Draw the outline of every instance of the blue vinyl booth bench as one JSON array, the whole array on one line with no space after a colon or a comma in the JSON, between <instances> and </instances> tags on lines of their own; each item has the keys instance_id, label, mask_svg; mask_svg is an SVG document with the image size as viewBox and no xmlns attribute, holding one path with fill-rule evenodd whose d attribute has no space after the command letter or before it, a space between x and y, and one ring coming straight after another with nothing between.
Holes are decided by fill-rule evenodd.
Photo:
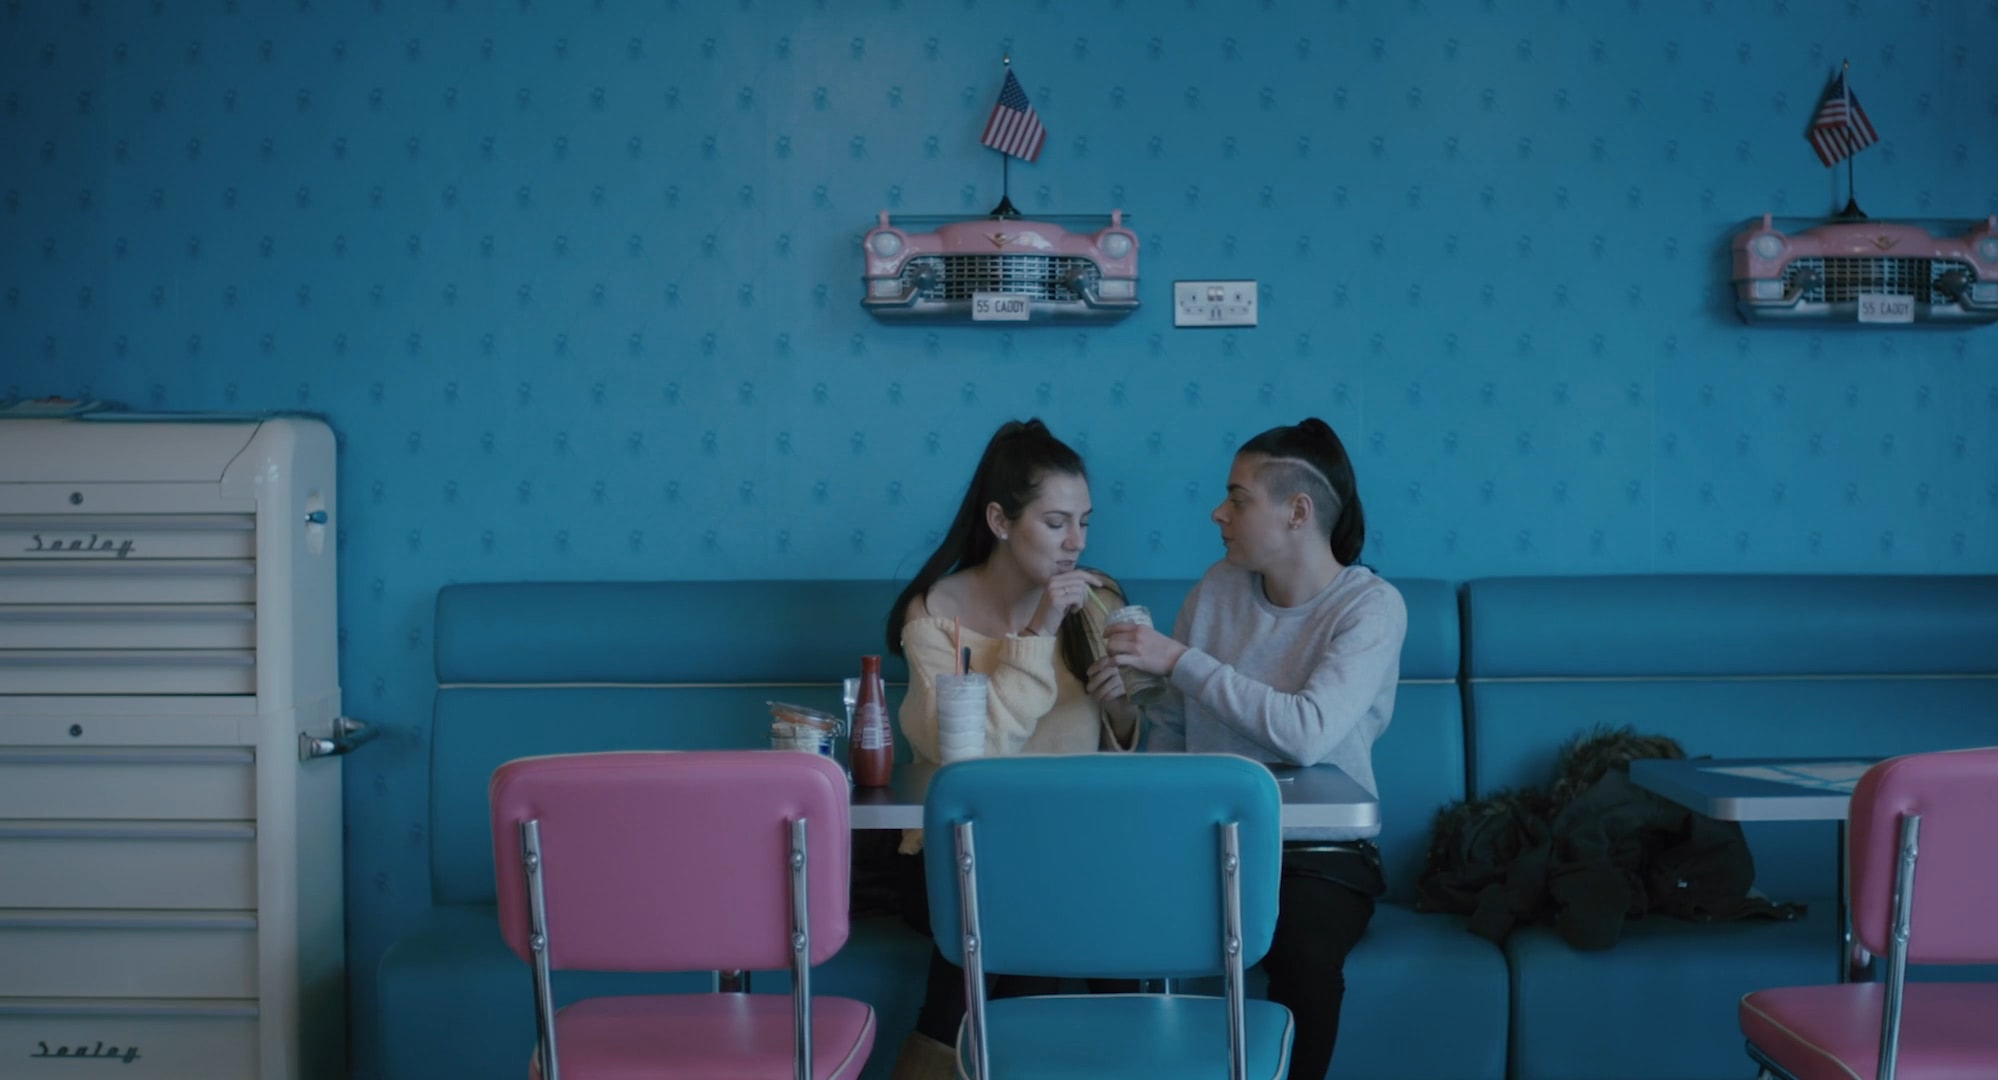
<instances>
[{"instance_id":1,"label":"blue vinyl booth bench","mask_svg":"<svg viewBox=\"0 0 1998 1080\"><path fill-rule=\"evenodd\" d=\"M1734 1080L1754 1075L1736 1026L1736 1000L1752 988L1830 981L1838 965L1833 824L1749 824L1760 889L1774 899L1810 902L1804 920L1699 925L1662 918L1630 922L1615 949L1580 954L1542 927L1519 930L1501 947L1469 933L1460 917L1417 913L1410 904L1434 811L1451 800L1547 781L1559 747L1599 723L1670 735L1696 756L1866 756L1998 743L1998 577L1655 576L1397 580L1410 610L1395 718L1375 751L1390 894L1348 965L1345 1015L1332 1076L1363 1079ZM881 625L897 587L886 581L496 583L448 586L438 594L430 801L431 908L405 926L380 963L380 1008L387 1077L525 1077L534 1037L530 974L503 944L496 923L486 784L498 764L525 755L636 748L747 748L765 745L770 698L839 711L838 682L881 646ZM870 1001L881 1025L867 1077L886 1077L917 1010L930 943L891 915L856 919L848 946L814 973L814 991ZM555 983L558 1001L606 993L705 989L708 975L564 975ZM1192 581L1127 581L1129 596L1169 619ZM754 993L789 993L785 972L756 973ZM890 659L891 684L907 674Z\"/></svg>"}]
</instances>

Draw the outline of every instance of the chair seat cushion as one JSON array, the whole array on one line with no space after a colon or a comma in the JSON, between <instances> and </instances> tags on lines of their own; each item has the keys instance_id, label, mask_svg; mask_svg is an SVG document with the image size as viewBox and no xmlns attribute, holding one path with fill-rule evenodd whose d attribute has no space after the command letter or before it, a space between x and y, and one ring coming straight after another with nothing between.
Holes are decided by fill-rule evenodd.
<instances>
[{"instance_id":1,"label":"chair seat cushion","mask_svg":"<svg viewBox=\"0 0 1998 1080\"><path fill-rule=\"evenodd\" d=\"M793 1004L787 995L713 993L592 998L563 1008L556 1014L556 1039L561 1074L568 1080L652 1080L683 1076L722 1080L791 1080L794 1076ZM822 1080L847 1080L858 1075L868 1058L875 1036L875 1015L868 1005L848 998L812 997L813 1076ZM537 1060L530 1075L540 1077Z\"/></svg>"},{"instance_id":2,"label":"chair seat cushion","mask_svg":"<svg viewBox=\"0 0 1998 1080\"><path fill-rule=\"evenodd\" d=\"M381 1080L434 1080L445 1077L518 1077L535 1041L531 971L503 942L492 906L442 905L421 915L384 955L380 965L378 1013L385 1047ZM922 977L933 943L892 916L854 920L846 947L828 963L815 968L812 985L816 993L859 999L875 1006L878 1026L896 1043L913 1025L923 990ZM712 986L712 973L564 972L554 973L554 989L558 1006L600 996L703 992ZM758 996L772 995L789 1002L790 974L780 971L754 973L753 986Z\"/></svg>"},{"instance_id":3,"label":"chair seat cushion","mask_svg":"<svg viewBox=\"0 0 1998 1080\"><path fill-rule=\"evenodd\" d=\"M1121 1076L1163 1080L1224 1080L1229 1076L1226 999L1184 995L1112 994L1108 995L1053 995L992 1001L987 1004L988 1050L993 1075L1011 1080L1089 1080ZM1293 1033L1291 1014L1283 1007L1264 1000L1245 1001L1247 1076L1253 1080L1280 1080L1287 1071ZM971 1076L969 1036L961 1027L958 1042L961 1074Z\"/></svg>"},{"instance_id":4,"label":"chair seat cushion","mask_svg":"<svg viewBox=\"0 0 1998 1080\"><path fill-rule=\"evenodd\" d=\"M1885 988L1881 983L1789 987L1745 994L1739 1005L1740 1028L1752 1047L1799 1080L1871 1080L1876 1076ZM1899 1080L1985 1080L1998 1075L1998 984L1910 983L1905 988L1897 1065Z\"/></svg>"}]
</instances>

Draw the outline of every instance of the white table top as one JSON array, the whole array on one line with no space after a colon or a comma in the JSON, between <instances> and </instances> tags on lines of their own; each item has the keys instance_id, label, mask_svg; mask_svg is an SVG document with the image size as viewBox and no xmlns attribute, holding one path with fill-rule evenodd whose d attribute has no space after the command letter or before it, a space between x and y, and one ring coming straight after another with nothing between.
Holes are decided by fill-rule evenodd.
<instances>
[{"instance_id":1,"label":"white table top","mask_svg":"<svg viewBox=\"0 0 1998 1080\"><path fill-rule=\"evenodd\" d=\"M1696 759L1641 759L1631 762L1631 782L1708 816L1729 821L1844 821L1848 814L1852 784L1874 761L1856 758L1792 758Z\"/></svg>"},{"instance_id":2,"label":"white table top","mask_svg":"<svg viewBox=\"0 0 1998 1080\"><path fill-rule=\"evenodd\" d=\"M1379 801L1334 765L1324 764L1306 767L1270 765L1282 798L1281 825L1285 828L1334 828L1367 831L1379 828ZM851 806L851 828L858 829L920 828L923 823L923 797L935 766L926 764L901 764L896 766L889 788L854 788Z\"/></svg>"}]
</instances>

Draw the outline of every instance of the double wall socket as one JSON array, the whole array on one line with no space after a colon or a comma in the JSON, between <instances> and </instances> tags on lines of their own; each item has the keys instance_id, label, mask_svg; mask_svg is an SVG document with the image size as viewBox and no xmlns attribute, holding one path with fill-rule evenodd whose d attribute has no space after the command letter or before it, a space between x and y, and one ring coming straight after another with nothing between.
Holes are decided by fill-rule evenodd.
<instances>
[{"instance_id":1,"label":"double wall socket","mask_svg":"<svg viewBox=\"0 0 1998 1080\"><path fill-rule=\"evenodd\" d=\"M1225 280L1221 281L1174 281L1174 327L1255 327L1258 319L1257 289L1255 280Z\"/></svg>"}]
</instances>

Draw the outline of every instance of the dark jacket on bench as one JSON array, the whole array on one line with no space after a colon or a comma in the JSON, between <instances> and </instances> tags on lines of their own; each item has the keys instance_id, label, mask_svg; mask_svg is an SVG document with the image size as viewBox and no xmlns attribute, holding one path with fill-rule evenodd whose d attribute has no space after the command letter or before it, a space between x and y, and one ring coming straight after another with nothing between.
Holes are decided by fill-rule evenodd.
<instances>
[{"instance_id":1,"label":"dark jacket on bench","mask_svg":"<svg viewBox=\"0 0 1998 1080\"><path fill-rule=\"evenodd\" d=\"M1750 918L1793 919L1804 913L1803 905L1774 903L1750 893L1755 875L1753 857L1738 824L1709 818L1633 785L1624 769L1612 769L1555 812L1552 799L1534 793L1501 795L1474 809L1454 837L1441 827L1454 813L1444 811L1419 889L1419 908L1471 915L1470 930L1493 941L1503 941L1518 924L1549 922L1572 947L1587 950L1611 948L1619 938L1626 919L1657 913L1701 922Z\"/></svg>"}]
</instances>

